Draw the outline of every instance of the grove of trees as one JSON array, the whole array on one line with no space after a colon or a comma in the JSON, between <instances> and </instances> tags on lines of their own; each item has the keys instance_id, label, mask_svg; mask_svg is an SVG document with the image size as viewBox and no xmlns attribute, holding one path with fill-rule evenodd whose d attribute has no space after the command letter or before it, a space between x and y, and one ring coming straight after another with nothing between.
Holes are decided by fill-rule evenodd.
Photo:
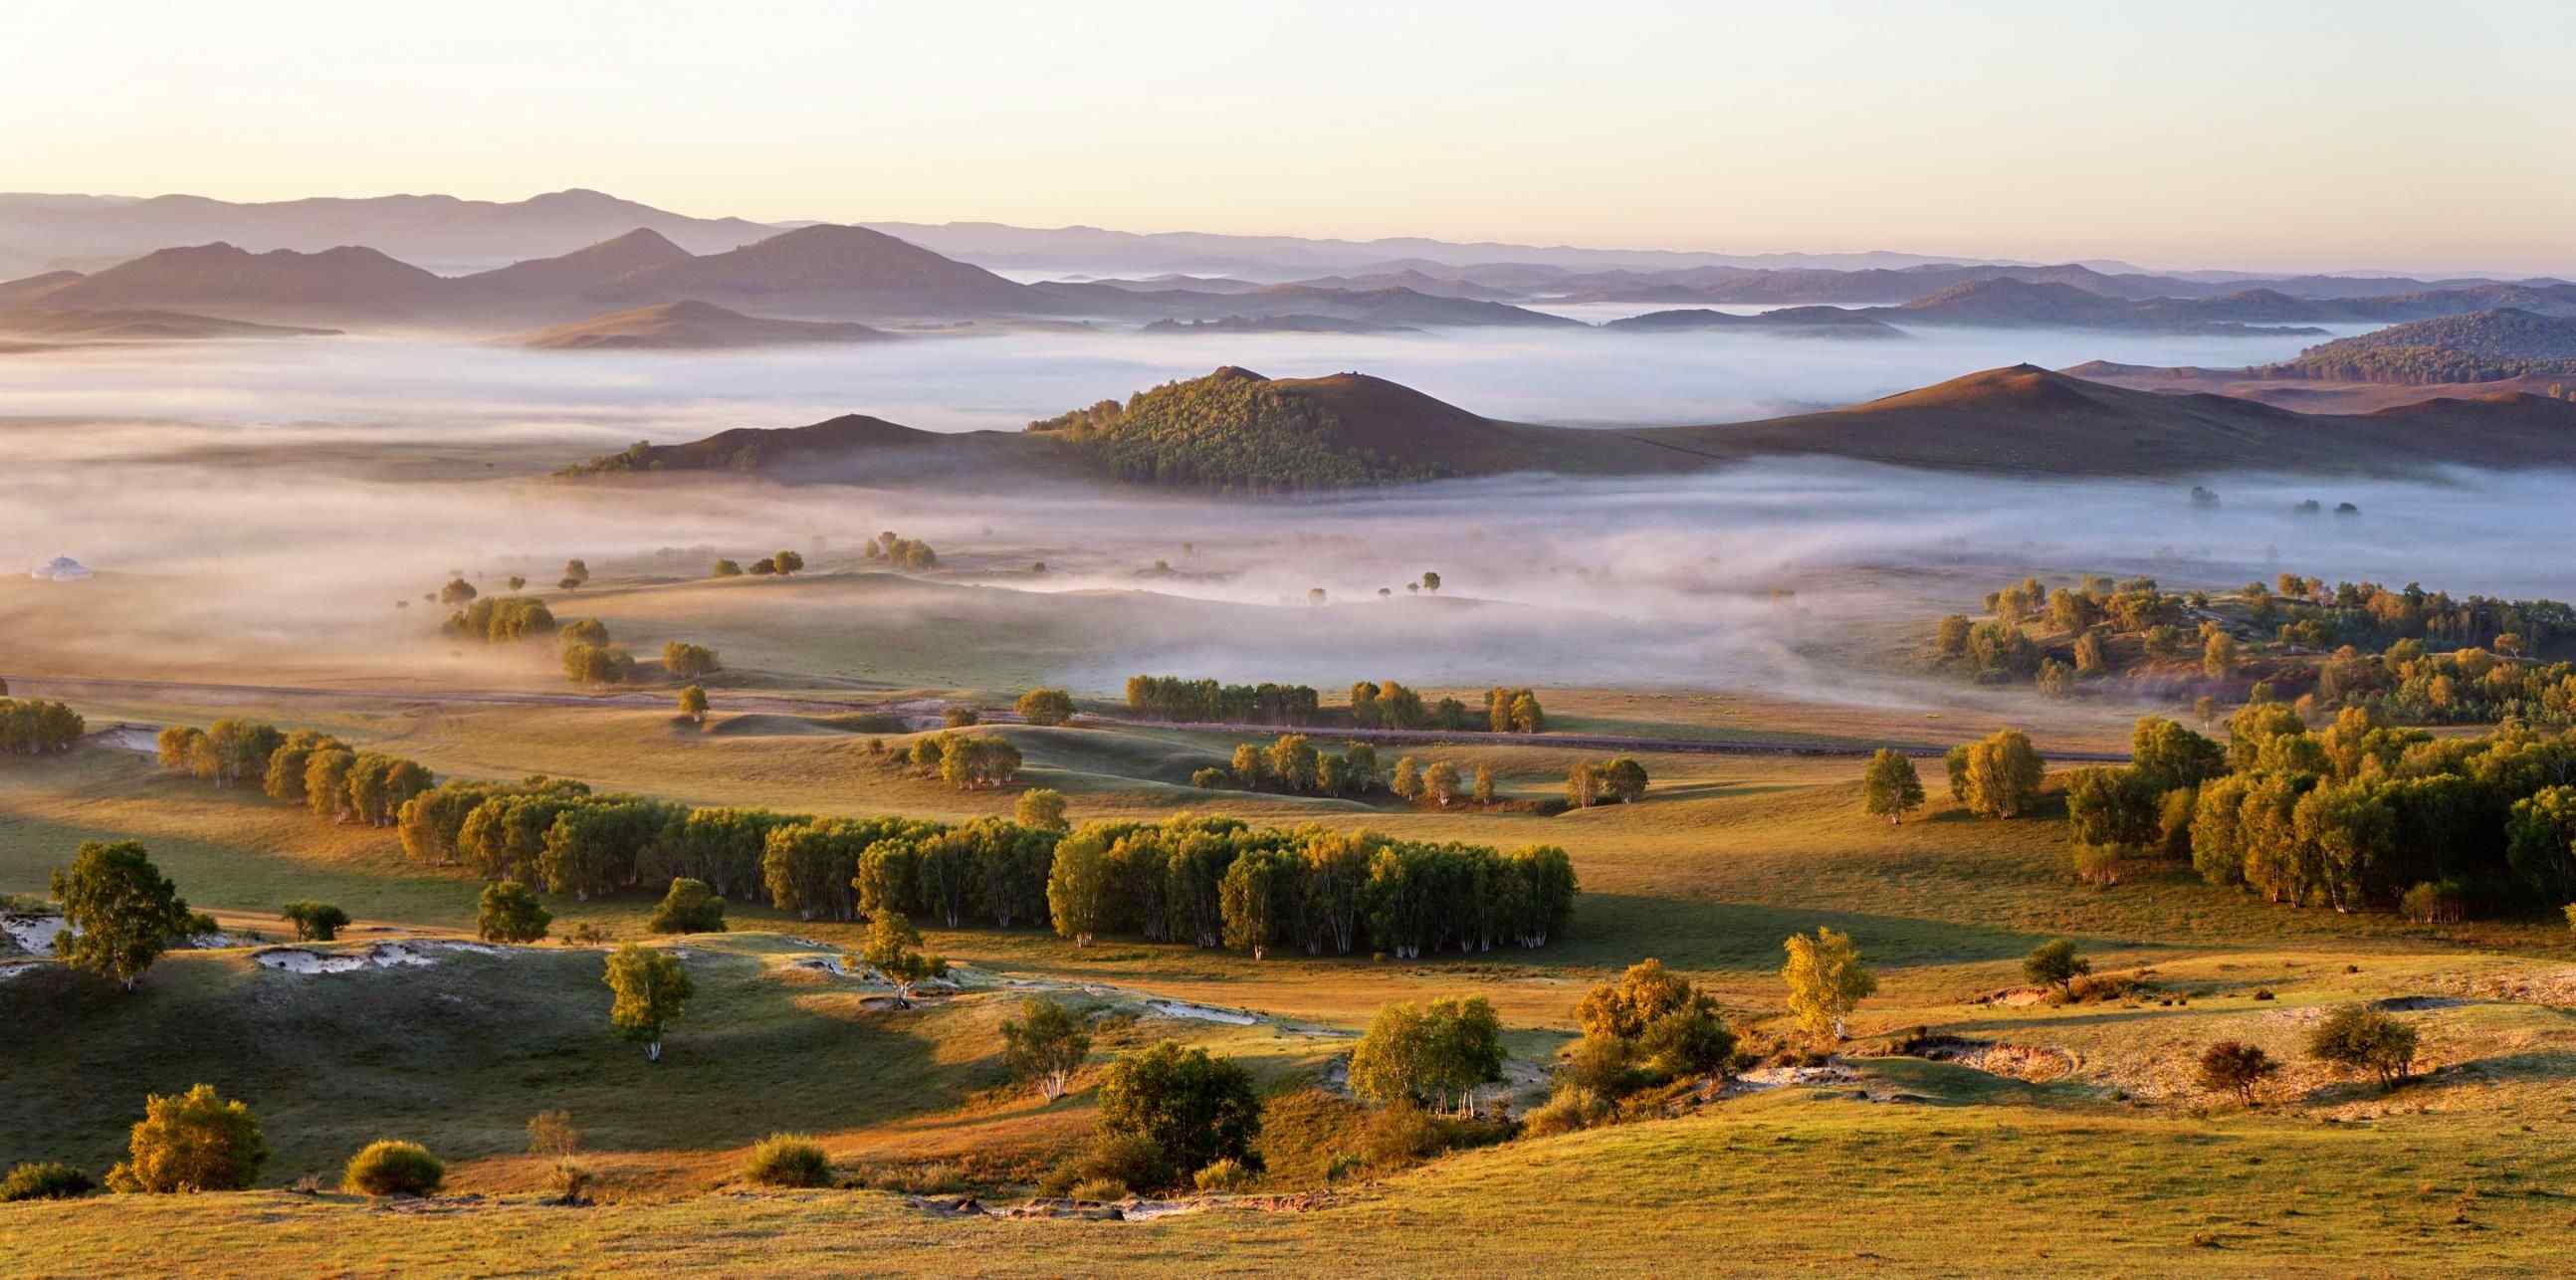
<instances>
[{"instance_id":1,"label":"grove of trees","mask_svg":"<svg viewBox=\"0 0 2576 1280\"><path fill-rule=\"evenodd\" d=\"M67 705L57 701L12 699L6 696L6 684L0 684L0 755L28 755L57 754L70 751L86 731L84 719Z\"/></svg>"}]
</instances>

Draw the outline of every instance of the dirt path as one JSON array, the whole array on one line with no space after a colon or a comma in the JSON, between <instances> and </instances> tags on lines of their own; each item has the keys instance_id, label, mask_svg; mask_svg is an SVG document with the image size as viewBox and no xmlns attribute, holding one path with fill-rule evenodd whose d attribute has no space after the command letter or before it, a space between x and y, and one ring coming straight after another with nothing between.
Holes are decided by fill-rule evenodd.
<instances>
[{"instance_id":1,"label":"dirt path","mask_svg":"<svg viewBox=\"0 0 2576 1280\"><path fill-rule=\"evenodd\" d=\"M1400 730L1159 721L1086 713L1075 716L1074 725L1228 733L1296 732L1315 739L1397 744L1481 743L1657 753L1856 758L1870 756L1877 746L1786 740L1683 738L1550 733L1536 736L1475 731ZM178 694L264 700L365 700L424 705L535 705L647 710L671 708L669 692L547 693L489 690L408 690L231 684L0 674L18 695L68 696L80 693ZM723 694L720 711L806 715L889 714L921 727L936 727L939 706L922 700L867 701L752 694ZM2124 753L2051 751L2048 760L2069 763L2127 763ZM1912 757L1939 758L1946 746L1890 743L1891 748ZM1020 717L1005 710L984 711L985 723L1016 723Z\"/></svg>"}]
</instances>

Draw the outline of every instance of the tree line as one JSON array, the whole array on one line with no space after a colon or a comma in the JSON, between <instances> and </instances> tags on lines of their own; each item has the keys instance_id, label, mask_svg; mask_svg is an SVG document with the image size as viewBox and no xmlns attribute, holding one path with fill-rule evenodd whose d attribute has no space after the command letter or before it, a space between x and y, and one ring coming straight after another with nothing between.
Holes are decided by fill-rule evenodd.
<instances>
[{"instance_id":1,"label":"tree line","mask_svg":"<svg viewBox=\"0 0 2576 1280\"><path fill-rule=\"evenodd\" d=\"M287 732L265 723L224 718L203 729L175 724L162 730L156 740L156 759L164 770L188 774L221 787L255 785L272 800L306 806L317 818L392 827L411 800L434 787L431 773L415 761L382 753L357 751L335 737L310 730Z\"/></svg>"},{"instance_id":2,"label":"tree line","mask_svg":"<svg viewBox=\"0 0 2576 1280\"><path fill-rule=\"evenodd\" d=\"M1312 686L1275 684L1225 684L1213 679L1136 675L1125 682L1127 708L1137 716L1164 721L1301 726L1324 724L1335 717L1321 706L1319 693ZM1398 682L1359 681L1350 686L1346 723L1357 728L1378 729L1544 733L1546 713L1530 688L1489 688L1481 714L1453 696L1429 702L1417 691Z\"/></svg>"},{"instance_id":3,"label":"tree line","mask_svg":"<svg viewBox=\"0 0 2576 1280\"><path fill-rule=\"evenodd\" d=\"M85 732L85 720L66 704L56 701L14 699L6 696L6 684L0 682L0 754L35 755L69 752Z\"/></svg>"}]
</instances>

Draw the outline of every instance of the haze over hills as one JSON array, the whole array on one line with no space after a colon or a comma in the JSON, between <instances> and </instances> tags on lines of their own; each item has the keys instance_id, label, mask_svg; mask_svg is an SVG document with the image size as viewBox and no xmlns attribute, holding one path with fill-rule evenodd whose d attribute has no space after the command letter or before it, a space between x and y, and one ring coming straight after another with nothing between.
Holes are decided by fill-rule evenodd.
<instances>
[{"instance_id":1,"label":"haze over hills","mask_svg":"<svg viewBox=\"0 0 2576 1280\"><path fill-rule=\"evenodd\" d=\"M1036 480L1115 483L1241 493L1281 493L1527 472L1579 475L1645 475L1702 470L1764 457L1823 456L1897 466L2026 478L2183 477L2235 472L2329 475L2410 475L2437 464L2489 467L2576 467L2576 402L2525 394L2439 399L2363 414L2303 414L2241 398L2131 390L2022 365L1981 372L1847 408L1749 422L1631 429L1559 427L1494 420L1396 383L1358 373L1280 380L1231 366L1038 422L1024 432L928 433L857 415L798 429L729 432L681 446L642 445L573 469L580 472L747 471L784 481L890 480L931 470L971 485L1010 486Z\"/></svg>"},{"instance_id":2,"label":"haze over hills","mask_svg":"<svg viewBox=\"0 0 2576 1280\"><path fill-rule=\"evenodd\" d=\"M837 343L893 340L894 335L858 323L794 321L753 317L705 302L687 301L652 305L607 314L518 336L511 344L537 350L704 350L816 343Z\"/></svg>"},{"instance_id":3,"label":"haze over hills","mask_svg":"<svg viewBox=\"0 0 2576 1280\"><path fill-rule=\"evenodd\" d=\"M1652 312L1608 322L1604 327L1615 332L1665 332L1698 330L1759 331L1790 336L1873 339L1906 337L1902 329L1857 310L1825 306L1781 308L1748 315L1705 309L1683 309Z\"/></svg>"},{"instance_id":4,"label":"haze over hills","mask_svg":"<svg viewBox=\"0 0 2576 1280\"><path fill-rule=\"evenodd\" d=\"M2507 308L2411 322L2310 347L2293 361L2263 367L2263 372L2276 376L2409 383L2477 382L2525 376L2576 376L2576 321Z\"/></svg>"}]
</instances>

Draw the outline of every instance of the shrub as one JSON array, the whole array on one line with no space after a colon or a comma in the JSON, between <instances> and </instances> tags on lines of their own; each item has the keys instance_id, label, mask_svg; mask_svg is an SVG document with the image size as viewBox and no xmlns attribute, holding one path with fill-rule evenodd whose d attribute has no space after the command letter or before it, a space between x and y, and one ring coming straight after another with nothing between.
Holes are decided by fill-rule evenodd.
<instances>
[{"instance_id":1,"label":"shrub","mask_svg":"<svg viewBox=\"0 0 2576 1280\"><path fill-rule=\"evenodd\" d=\"M1364 1136L1364 1150L1371 1162L1380 1165L1399 1165L1433 1157L1444 1148L1443 1134L1431 1115L1420 1107L1408 1102L1400 1101L1383 1108L1371 1118Z\"/></svg>"},{"instance_id":2,"label":"shrub","mask_svg":"<svg viewBox=\"0 0 2576 1280\"><path fill-rule=\"evenodd\" d=\"M435 1193L443 1184L444 1164L421 1145L405 1141L379 1140L368 1145L351 1158L344 1171L343 1190L375 1197L400 1195L423 1196Z\"/></svg>"},{"instance_id":3,"label":"shrub","mask_svg":"<svg viewBox=\"0 0 2576 1280\"><path fill-rule=\"evenodd\" d=\"M1249 1190L1255 1180L1255 1174L1243 1164L1233 1159L1220 1159L1200 1169L1194 1179L1195 1186L1200 1192L1219 1193L1237 1193Z\"/></svg>"},{"instance_id":4,"label":"shrub","mask_svg":"<svg viewBox=\"0 0 2576 1280\"><path fill-rule=\"evenodd\" d=\"M1130 1187L1159 1187L1172 1181L1172 1171L1160 1148L1149 1139L1137 1134L1099 1133L1083 1148L1065 1161L1042 1185L1062 1189L1095 1182L1112 1182L1124 1189Z\"/></svg>"},{"instance_id":5,"label":"shrub","mask_svg":"<svg viewBox=\"0 0 2576 1280\"><path fill-rule=\"evenodd\" d=\"M5 1178L0 1178L0 1203L45 1199L70 1199L89 1195L97 1189L97 1182L83 1171L63 1163L23 1163L11 1169Z\"/></svg>"},{"instance_id":6,"label":"shrub","mask_svg":"<svg viewBox=\"0 0 2576 1280\"><path fill-rule=\"evenodd\" d=\"M1364 1167L1365 1163L1361 1157L1354 1153L1345 1153L1334 1157L1326 1169L1325 1180L1329 1183L1337 1183L1358 1172Z\"/></svg>"},{"instance_id":7,"label":"shrub","mask_svg":"<svg viewBox=\"0 0 2576 1280\"><path fill-rule=\"evenodd\" d=\"M1067 723L1074 714L1074 705L1068 692L1061 689L1037 688L1025 692L1016 702L1015 709L1030 725L1055 726Z\"/></svg>"},{"instance_id":8,"label":"shrub","mask_svg":"<svg viewBox=\"0 0 2576 1280\"><path fill-rule=\"evenodd\" d=\"M1077 1183L1070 1190L1071 1198L1078 1201L1109 1203L1125 1200L1130 1197L1130 1189L1124 1184L1114 1179L1096 1178Z\"/></svg>"},{"instance_id":9,"label":"shrub","mask_svg":"<svg viewBox=\"0 0 2576 1280\"><path fill-rule=\"evenodd\" d=\"M830 1161L823 1149L808 1136L776 1132L755 1145L746 1156L743 1173L751 1181L764 1185L782 1187L820 1187L829 1185L832 1171Z\"/></svg>"},{"instance_id":10,"label":"shrub","mask_svg":"<svg viewBox=\"0 0 2576 1280\"><path fill-rule=\"evenodd\" d=\"M1524 1117L1523 1132L1525 1136L1538 1137L1577 1131L1603 1123L1614 1115L1614 1107L1602 1094L1571 1083L1560 1085L1547 1102L1532 1110Z\"/></svg>"},{"instance_id":11,"label":"shrub","mask_svg":"<svg viewBox=\"0 0 2576 1280\"><path fill-rule=\"evenodd\" d=\"M2420 923L2458 923L2465 915L2465 888L2456 880L2445 880L2440 882L2418 882L2403 895L2400 906L2401 912L2407 919ZM2571 914L2571 920L2576 920L2576 914Z\"/></svg>"},{"instance_id":12,"label":"shrub","mask_svg":"<svg viewBox=\"0 0 2576 1280\"><path fill-rule=\"evenodd\" d=\"M2363 1005L2352 1005L2337 1009L2311 1031L2308 1046L2311 1057L2349 1070L2366 1069L2376 1074L2383 1088L2392 1088L2409 1075L2418 1044L2417 1031L2385 1012Z\"/></svg>"},{"instance_id":13,"label":"shrub","mask_svg":"<svg viewBox=\"0 0 2576 1280\"><path fill-rule=\"evenodd\" d=\"M649 932L682 934L722 932L728 930L724 917L725 899L715 895L704 881L682 877L673 879L664 898L657 906L646 925Z\"/></svg>"},{"instance_id":14,"label":"shrub","mask_svg":"<svg viewBox=\"0 0 2576 1280\"><path fill-rule=\"evenodd\" d=\"M1212 1057L1204 1050L1165 1041L1146 1049L1126 1052L1112 1062L1099 1089L1099 1123L1105 1133L1142 1135L1151 1141L1175 1174L1190 1174L1222 1157L1257 1164L1251 1148L1261 1128L1261 1104L1248 1070L1232 1060Z\"/></svg>"},{"instance_id":15,"label":"shrub","mask_svg":"<svg viewBox=\"0 0 2576 1280\"><path fill-rule=\"evenodd\" d=\"M2063 998L2069 1002L2073 1000L2075 979L2091 972L2090 961L2078 954L2074 941L2066 939L2056 939L2040 945L2027 954L2022 965L2025 979L2040 986L2059 986Z\"/></svg>"},{"instance_id":16,"label":"shrub","mask_svg":"<svg viewBox=\"0 0 2576 1280\"><path fill-rule=\"evenodd\" d=\"M1191 785L1202 790L1216 790L1229 788L1234 782L1233 774L1223 768L1206 767L1194 771L1190 778Z\"/></svg>"},{"instance_id":17,"label":"shrub","mask_svg":"<svg viewBox=\"0 0 2576 1280\"><path fill-rule=\"evenodd\" d=\"M280 910L280 915L293 924L298 941L330 941L335 939L338 930L350 924L350 918L346 912L334 905L308 900L285 904Z\"/></svg>"},{"instance_id":18,"label":"shrub","mask_svg":"<svg viewBox=\"0 0 2576 1280\"><path fill-rule=\"evenodd\" d=\"M2255 1091L2262 1081L2278 1073L2281 1066L2259 1047L2232 1040L2213 1044L2200 1058L2198 1072L2201 1087L2212 1092L2234 1093L2244 1105L2251 1106L2255 1103Z\"/></svg>"},{"instance_id":19,"label":"shrub","mask_svg":"<svg viewBox=\"0 0 2576 1280\"><path fill-rule=\"evenodd\" d=\"M970 727L980 723L980 715L975 708L963 706L950 706L943 711L942 720L945 727L952 729Z\"/></svg>"},{"instance_id":20,"label":"shrub","mask_svg":"<svg viewBox=\"0 0 2576 1280\"><path fill-rule=\"evenodd\" d=\"M552 918L525 884L515 880L505 880L488 885L481 893L478 905L478 935L486 941L514 943L533 942L545 937Z\"/></svg>"},{"instance_id":21,"label":"shrub","mask_svg":"<svg viewBox=\"0 0 2576 1280\"><path fill-rule=\"evenodd\" d=\"M200 1083L183 1094L149 1096L146 1117L132 1128L128 1161L111 1172L108 1185L117 1190L156 1193L239 1190L249 1187L270 1153L260 1126L244 1103L219 1097L212 1085Z\"/></svg>"}]
</instances>

